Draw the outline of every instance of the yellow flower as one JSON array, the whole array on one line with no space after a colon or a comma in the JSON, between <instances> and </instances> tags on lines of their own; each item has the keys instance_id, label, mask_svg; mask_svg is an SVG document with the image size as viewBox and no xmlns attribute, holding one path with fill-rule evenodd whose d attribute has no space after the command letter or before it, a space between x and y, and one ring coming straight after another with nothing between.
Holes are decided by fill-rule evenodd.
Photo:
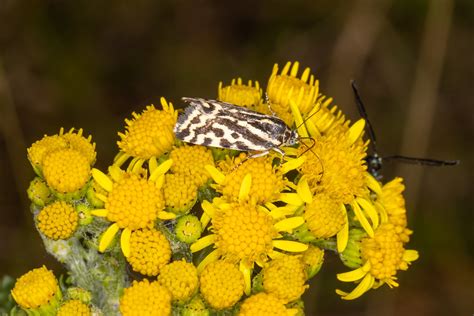
<instances>
[{"instance_id":1,"label":"yellow flower","mask_svg":"<svg viewBox=\"0 0 474 316\"><path fill-rule=\"evenodd\" d=\"M306 267L307 279L311 278L318 273L324 261L324 250L318 247L310 245L308 249L303 254L302 260Z\"/></svg>"},{"instance_id":2,"label":"yellow flower","mask_svg":"<svg viewBox=\"0 0 474 316\"><path fill-rule=\"evenodd\" d=\"M335 290L343 299L350 300L358 298L367 291L372 288L377 288L385 283L392 287L398 287L396 275L398 270L407 270L410 263L418 258L418 252L414 250L406 250L403 245L408 242L411 231L407 229L397 233L396 227L390 223L382 223L375 231L375 236L362 239L361 244L361 255L364 262L363 266L355 270L337 275L339 280L345 282L350 282L361 281L358 285L352 292L348 293L339 290Z\"/></svg>"},{"instance_id":3,"label":"yellow flower","mask_svg":"<svg viewBox=\"0 0 474 316\"><path fill-rule=\"evenodd\" d=\"M43 267L32 270L20 277L16 282L11 294L20 307L28 309L34 309L47 304L56 296L60 297L60 291L57 280L52 272L44 266Z\"/></svg>"},{"instance_id":4,"label":"yellow flower","mask_svg":"<svg viewBox=\"0 0 474 316\"><path fill-rule=\"evenodd\" d=\"M204 167L208 165L214 166L214 160L211 151L207 148L203 146L194 146L182 145L184 146L177 147L172 150L169 157L174 161L170 171L176 174L182 174L192 181L198 186L201 186L207 182L210 177Z\"/></svg>"},{"instance_id":5,"label":"yellow flower","mask_svg":"<svg viewBox=\"0 0 474 316\"><path fill-rule=\"evenodd\" d=\"M79 300L75 299L74 300L70 300L66 301L63 305L62 304L58 311L57 316L68 316L72 315L77 316L88 316L92 315L90 308L85 304Z\"/></svg>"},{"instance_id":6,"label":"yellow flower","mask_svg":"<svg viewBox=\"0 0 474 316\"><path fill-rule=\"evenodd\" d=\"M250 190L248 194L249 201L253 204L263 204L277 200L280 196L280 194L287 186L289 182L284 177L284 173L296 168L298 166L286 167L290 164L282 165L281 169L272 165L273 158L269 155L263 157L248 159L245 158L245 154L241 154L238 158L229 158L225 161L221 161L219 167L222 171L212 167L205 166L217 184L215 187L217 191L221 193L226 200L231 201L236 201L240 199L240 191L244 178L250 175L251 179ZM303 163L302 159L299 164Z\"/></svg>"},{"instance_id":7,"label":"yellow flower","mask_svg":"<svg viewBox=\"0 0 474 316\"><path fill-rule=\"evenodd\" d=\"M309 229L316 238L328 238L336 235L340 231L342 230L347 223L347 217L345 209L343 205L324 193L314 195L312 203L311 203L306 206L303 216L307 224Z\"/></svg>"},{"instance_id":8,"label":"yellow flower","mask_svg":"<svg viewBox=\"0 0 474 316\"><path fill-rule=\"evenodd\" d=\"M166 174L163 189L166 208L171 211L177 214L185 214L193 207L197 200L197 195L198 187L190 176L182 173L177 173L175 174Z\"/></svg>"},{"instance_id":9,"label":"yellow flower","mask_svg":"<svg viewBox=\"0 0 474 316\"><path fill-rule=\"evenodd\" d=\"M126 119L126 132L117 134L122 138L117 144L121 150L120 159L125 160L130 157L135 157L146 161L152 157L158 157L171 150L175 140L173 129L176 123L177 117L177 111L175 111L171 102L169 103L162 97L160 100L163 110L158 110L152 105L146 107L142 114L132 113L133 120Z\"/></svg>"},{"instance_id":10,"label":"yellow flower","mask_svg":"<svg viewBox=\"0 0 474 316\"><path fill-rule=\"evenodd\" d=\"M255 111L255 107L261 103L262 90L257 80L254 86L251 80L249 80L247 85L243 84L241 77L236 79L232 79L231 85L227 86L223 86L222 82L219 83L218 92L218 100L229 103L249 108Z\"/></svg>"},{"instance_id":11,"label":"yellow flower","mask_svg":"<svg viewBox=\"0 0 474 316\"><path fill-rule=\"evenodd\" d=\"M27 191L28 196L31 201L38 206L43 207L53 201L54 197L51 191L48 187L46 183L40 178L36 176L30 183L29 187Z\"/></svg>"},{"instance_id":12,"label":"yellow flower","mask_svg":"<svg viewBox=\"0 0 474 316\"><path fill-rule=\"evenodd\" d=\"M402 228L407 227L407 220L406 213L405 200L403 196L403 192L405 188L403 184L403 178L397 177L384 185L383 186L375 201L375 205L377 206L380 213L387 215L387 220L393 224Z\"/></svg>"},{"instance_id":13,"label":"yellow flower","mask_svg":"<svg viewBox=\"0 0 474 316\"><path fill-rule=\"evenodd\" d=\"M39 213L37 217L38 223L38 229L47 237L54 240L63 239L67 239L73 235L77 228L79 217L74 207L63 201L57 201L43 208Z\"/></svg>"},{"instance_id":14,"label":"yellow flower","mask_svg":"<svg viewBox=\"0 0 474 316\"><path fill-rule=\"evenodd\" d=\"M195 295L187 304L183 306L182 311L182 316L210 316L210 312L207 308L205 303L200 296L201 295Z\"/></svg>"},{"instance_id":15,"label":"yellow flower","mask_svg":"<svg viewBox=\"0 0 474 316\"><path fill-rule=\"evenodd\" d=\"M162 316L171 315L171 295L167 289L159 284L158 281L150 282L146 279L139 282L134 280L131 287L125 289L123 295L120 300L120 311L123 316L143 316L147 315L152 316Z\"/></svg>"},{"instance_id":16,"label":"yellow flower","mask_svg":"<svg viewBox=\"0 0 474 316\"><path fill-rule=\"evenodd\" d=\"M161 189L164 181L164 175L169 169L173 160L166 160L160 165L150 169L150 176L148 179L136 174L132 172L124 172L116 166L109 167L110 177L97 169L92 169L92 174L95 181L108 193L107 196L97 193L95 196L105 202L105 208L92 211L91 214L96 216L103 217L113 223L103 234L99 243L99 251L104 252L111 243L119 229L123 229L121 236L121 248L126 258L130 252L130 239L131 231L134 230L152 227L157 219L165 220L176 218L175 214L163 211L164 207L164 201L163 194Z\"/></svg>"},{"instance_id":17,"label":"yellow flower","mask_svg":"<svg viewBox=\"0 0 474 316\"><path fill-rule=\"evenodd\" d=\"M64 149L59 149L48 154L43 160L43 166L42 170L47 183L51 188L60 193L72 193L77 191L84 187L91 175L91 169L87 158L82 153L74 149L66 148Z\"/></svg>"},{"instance_id":18,"label":"yellow flower","mask_svg":"<svg viewBox=\"0 0 474 316\"><path fill-rule=\"evenodd\" d=\"M263 316L291 316L295 315L297 311L292 309L287 309L284 304L284 302L273 295L262 292L251 296L246 299L240 307L239 316L252 316L256 315Z\"/></svg>"},{"instance_id":19,"label":"yellow flower","mask_svg":"<svg viewBox=\"0 0 474 316\"><path fill-rule=\"evenodd\" d=\"M131 232L130 241L130 253L127 259L133 270L148 276L155 276L159 274L162 267L164 267L169 261L171 257L171 250L169 242L161 232L154 229L139 229Z\"/></svg>"},{"instance_id":20,"label":"yellow flower","mask_svg":"<svg viewBox=\"0 0 474 316\"><path fill-rule=\"evenodd\" d=\"M83 130L79 129L76 134L74 127L67 133L63 133L63 129L60 130L60 134L67 143L69 147L78 151L87 159L90 165L93 165L96 159L96 152L95 150L96 144L92 142L92 136L88 136L86 139L83 135Z\"/></svg>"},{"instance_id":21,"label":"yellow flower","mask_svg":"<svg viewBox=\"0 0 474 316\"><path fill-rule=\"evenodd\" d=\"M299 62L294 62L293 65L288 61L279 75L278 72L278 64L274 65L267 87L267 92L272 109L281 117L282 117L280 112L275 110L279 108L273 105L278 105L284 109L286 109L285 112L290 112L290 103L294 103L299 109L301 113L306 114L312 109L316 102L319 92L319 83L310 72L310 68L306 68L303 72L301 78L297 78L299 66Z\"/></svg>"},{"instance_id":22,"label":"yellow flower","mask_svg":"<svg viewBox=\"0 0 474 316\"><path fill-rule=\"evenodd\" d=\"M218 310L231 307L242 297L244 290L244 276L234 264L220 260L211 263L204 269L200 275L200 291L203 297L211 307Z\"/></svg>"},{"instance_id":23,"label":"yellow flower","mask_svg":"<svg viewBox=\"0 0 474 316\"><path fill-rule=\"evenodd\" d=\"M164 266L161 270L158 281L163 286L167 288L170 292L174 301L177 301L183 303L189 300L194 295L198 288L198 277L197 270L194 265L183 260L179 261L175 261Z\"/></svg>"},{"instance_id":24,"label":"yellow flower","mask_svg":"<svg viewBox=\"0 0 474 316\"><path fill-rule=\"evenodd\" d=\"M306 278L305 267L300 257L296 256L283 255L269 262L269 263L263 270L263 287L266 292L274 295L282 300L286 303L288 303L297 299L303 294L308 285L305 285Z\"/></svg>"}]
</instances>

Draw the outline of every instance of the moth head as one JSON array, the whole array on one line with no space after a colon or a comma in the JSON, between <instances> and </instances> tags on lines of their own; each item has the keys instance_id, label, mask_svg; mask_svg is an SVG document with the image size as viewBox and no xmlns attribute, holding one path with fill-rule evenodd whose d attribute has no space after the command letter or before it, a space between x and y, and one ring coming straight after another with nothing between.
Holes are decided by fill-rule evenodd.
<instances>
[{"instance_id":1,"label":"moth head","mask_svg":"<svg viewBox=\"0 0 474 316\"><path fill-rule=\"evenodd\" d=\"M289 130L285 131L285 138L284 145L288 146L292 146L298 143L299 139L299 136L296 130L292 130L288 129Z\"/></svg>"}]
</instances>

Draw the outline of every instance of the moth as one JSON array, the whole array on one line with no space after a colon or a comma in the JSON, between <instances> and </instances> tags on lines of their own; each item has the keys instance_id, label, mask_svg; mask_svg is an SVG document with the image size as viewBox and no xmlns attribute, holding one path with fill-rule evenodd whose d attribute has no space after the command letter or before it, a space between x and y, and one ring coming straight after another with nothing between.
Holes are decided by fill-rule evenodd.
<instances>
[{"instance_id":1,"label":"moth","mask_svg":"<svg viewBox=\"0 0 474 316\"><path fill-rule=\"evenodd\" d=\"M183 101L189 104L185 110L178 118L174 131L177 138L185 142L199 145L238 150L239 151L251 151L260 152L252 156L255 157L266 155L272 150L284 156L284 151L279 147L284 146L291 146L297 144L299 139L298 133L290 128L279 117L262 114L245 108L221 101L198 98L182 98Z\"/></svg>"},{"instance_id":2,"label":"moth","mask_svg":"<svg viewBox=\"0 0 474 316\"><path fill-rule=\"evenodd\" d=\"M420 158L404 156L400 155L384 156L383 157L378 154L376 148L376 140L375 133L370 122L356 84L354 80L352 80L351 85L360 116L366 121L366 128L372 149L372 154L366 156L366 161L369 173L379 180L383 177L380 173L383 161L399 161L405 163L432 166L453 166L459 164L459 160L441 160L426 158Z\"/></svg>"}]
</instances>

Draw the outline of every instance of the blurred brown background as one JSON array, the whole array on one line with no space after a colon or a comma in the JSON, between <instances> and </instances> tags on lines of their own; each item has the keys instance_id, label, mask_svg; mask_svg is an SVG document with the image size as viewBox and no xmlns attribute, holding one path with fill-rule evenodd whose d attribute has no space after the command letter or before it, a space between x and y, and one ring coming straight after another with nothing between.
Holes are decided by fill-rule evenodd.
<instances>
[{"instance_id":1,"label":"blurred brown background","mask_svg":"<svg viewBox=\"0 0 474 316\"><path fill-rule=\"evenodd\" d=\"M346 270L334 255L329 257L305 298L307 315L472 315L474 311L473 160L474 96L474 0L435 0L271 1L97 1L34 1L0 0L0 275L7 274L16 277L30 269L45 264L59 273L62 269L44 250L32 222L25 191L34 174L26 158L26 148L45 134L57 133L60 127L81 127L97 141L99 168L106 168L117 151L117 131L123 131L123 121L133 111L140 111L149 103L159 104L159 97L164 96L178 105L182 96L216 97L217 84L221 80L228 84L232 78L256 79L265 86L274 63L299 60L303 67L309 66L319 79L322 92L334 100L353 121L359 118L348 83L356 78L377 136L380 155L396 154L445 159L459 159L463 162L457 167L435 168L388 163L383 167L386 181L397 175L406 177L406 195L411 227L415 230L410 247L419 250L421 257L408 271L399 274L401 287L392 291L387 287L367 293L360 299L350 302L341 301L334 292L335 288L351 289L335 279L335 274Z\"/></svg>"}]
</instances>

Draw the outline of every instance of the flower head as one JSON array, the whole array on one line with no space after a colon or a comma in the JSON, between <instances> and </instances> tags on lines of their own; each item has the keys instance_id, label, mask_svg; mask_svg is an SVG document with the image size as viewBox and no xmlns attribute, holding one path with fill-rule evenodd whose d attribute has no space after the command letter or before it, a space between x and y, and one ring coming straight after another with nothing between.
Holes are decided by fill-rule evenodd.
<instances>
[{"instance_id":1,"label":"flower head","mask_svg":"<svg viewBox=\"0 0 474 316\"><path fill-rule=\"evenodd\" d=\"M164 183L163 188L165 203L166 208L171 211L178 214L185 214L193 207L197 200L197 195L198 187L195 182L193 178L183 173L177 173L173 174L166 174Z\"/></svg>"},{"instance_id":2,"label":"flower head","mask_svg":"<svg viewBox=\"0 0 474 316\"><path fill-rule=\"evenodd\" d=\"M256 294L249 297L242 303L238 316L251 316L255 315L264 316L288 316L295 315L295 311L285 307L284 302L273 295L261 292L261 293Z\"/></svg>"},{"instance_id":3,"label":"flower head","mask_svg":"<svg viewBox=\"0 0 474 316\"><path fill-rule=\"evenodd\" d=\"M169 261L171 257L171 250L169 241L166 238L161 232L154 229L139 229L131 232L130 241L130 252L127 260L131 265L133 270L148 276L154 276L158 275L162 267L164 267Z\"/></svg>"},{"instance_id":4,"label":"flower head","mask_svg":"<svg viewBox=\"0 0 474 316\"><path fill-rule=\"evenodd\" d=\"M164 98L159 99L164 110L157 110L153 105L147 106L145 110L140 114L132 113L134 119L125 121L127 125L125 133L118 133L121 139L118 143L119 149L129 157L135 157L147 160L153 157L159 157L171 149L175 141L173 129L177 119L177 111L174 110L172 103L168 103Z\"/></svg>"},{"instance_id":5,"label":"flower head","mask_svg":"<svg viewBox=\"0 0 474 316\"><path fill-rule=\"evenodd\" d=\"M305 268L304 264L299 256L295 256L283 255L269 262L268 266L263 269L263 287L266 292L274 295L282 300L286 303L296 300L303 294L308 285L305 285L306 277Z\"/></svg>"},{"instance_id":6,"label":"flower head","mask_svg":"<svg viewBox=\"0 0 474 316\"><path fill-rule=\"evenodd\" d=\"M170 291L173 301L178 301L183 303L189 300L194 295L198 288L198 276L196 267L191 263L182 260L180 261L175 261L166 265L162 269L158 279L159 283Z\"/></svg>"},{"instance_id":7,"label":"flower head","mask_svg":"<svg viewBox=\"0 0 474 316\"><path fill-rule=\"evenodd\" d=\"M193 181L197 186L201 186L209 180L210 176L206 171L204 167L208 165L214 166L214 160L211 151L207 148L203 146L194 146L182 145L184 146L177 147L172 150L169 157L174 161L170 171L175 174L181 174L186 177L188 181Z\"/></svg>"},{"instance_id":8,"label":"flower head","mask_svg":"<svg viewBox=\"0 0 474 316\"><path fill-rule=\"evenodd\" d=\"M79 218L78 214L73 206L63 201L57 201L43 208L39 213L37 217L38 223L38 228L44 235L53 240L64 239L71 237L76 230L78 224Z\"/></svg>"},{"instance_id":9,"label":"flower head","mask_svg":"<svg viewBox=\"0 0 474 316\"><path fill-rule=\"evenodd\" d=\"M30 182L29 187L27 191L29 199L38 206L43 207L54 200L54 197L51 191L45 182L41 178L37 177Z\"/></svg>"},{"instance_id":10,"label":"flower head","mask_svg":"<svg viewBox=\"0 0 474 316\"><path fill-rule=\"evenodd\" d=\"M247 85L243 84L241 77L236 79L232 79L231 85L227 86L223 86L222 82L219 83L218 92L218 100L229 103L250 108L251 109L255 109L255 107L261 103L262 90L257 80L254 85L250 79Z\"/></svg>"},{"instance_id":11,"label":"flower head","mask_svg":"<svg viewBox=\"0 0 474 316\"><path fill-rule=\"evenodd\" d=\"M243 294L244 290L244 276L234 264L220 260L209 264L202 272L200 275L200 290L203 297L208 303L212 307L219 310L231 307L238 301Z\"/></svg>"},{"instance_id":12,"label":"flower head","mask_svg":"<svg viewBox=\"0 0 474 316\"><path fill-rule=\"evenodd\" d=\"M47 304L60 292L57 280L53 273L44 266L43 267L32 270L22 276L17 280L11 293L16 302L23 308L30 309L34 309Z\"/></svg>"},{"instance_id":13,"label":"flower head","mask_svg":"<svg viewBox=\"0 0 474 316\"><path fill-rule=\"evenodd\" d=\"M63 305L62 304L58 311L57 316L67 316L71 315L80 316L88 316L92 315L90 308L85 304L79 300L75 299L74 300L70 300L66 301Z\"/></svg>"},{"instance_id":14,"label":"flower head","mask_svg":"<svg viewBox=\"0 0 474 316\"><path fill-rule=\"evenodd\" d=\"M407 226L407 221L405 204L405 200L402 194L405 188L403 184L403 178L398 177L382 186L380 195L377 195L376 201L375 205L379 207L379 211L387 214L388 221L399 227L403 228Z\"/></svg>"},{"instance_id":15,"label":"flower head","mask_svg":"<svg viewBox=\"0 0 474 316\"><path fill-rule=\"evenodd\" d=\"M303 216L311 233L317 238L328 238L336 235L347 223L347 216L342 204L333 199L325 193L315 194L312 202L306 206Z\"/></svg>"},{"instance_id":16,"label":"flower head","mask_svg":"<svg viewBox=\"0 0 474 316\"><path fill-rule=\"evenodd\" d=\"M120 311L123 316L129 316L150 315L163 316L171 314L171 295L167 289L159 284L158 281L150 282L146 279L139 282L134 280L131 287L125 289L123 295L120 300Z\"/></svg>"}]
</instances>

